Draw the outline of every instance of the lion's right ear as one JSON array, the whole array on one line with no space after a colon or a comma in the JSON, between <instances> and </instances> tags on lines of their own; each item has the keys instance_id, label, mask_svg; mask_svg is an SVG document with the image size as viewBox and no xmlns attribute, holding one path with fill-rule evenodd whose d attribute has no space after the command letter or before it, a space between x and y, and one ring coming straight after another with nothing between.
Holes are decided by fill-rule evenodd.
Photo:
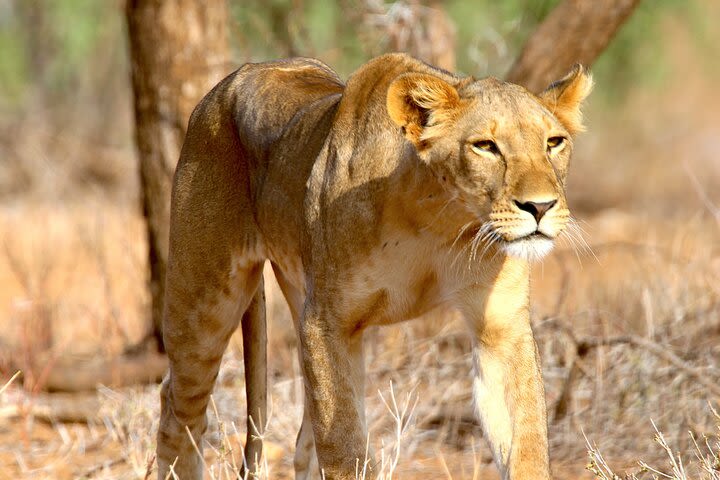
<instances>
[{"instance_id":1,"label":"lion's right ear","mask_svg":"<svg viewBox=\"0 0 720 480\"><path fill-rule=\"evenodd\" d=\"M572 136L584 130L582 122L581 104L593 89L593 80L591 74L587 72L582 65L576 64L566 76L550 85L539 97L545 105L558 119Z\"/></svg>"},{"instance_id":2,"label":"lion's right ear","mask_svg":"<svg viewBox=\"0 0 720 480\"><path fill-rule=\"evenodd\" d=\"M402 128L405 136L420 150L426 148L438 131L440 126L452 116L460 102L459 94L454 87L442 79L433 75L417 73L408 73L400 76L391 83L388 90L386 102L388 114L393 121Z\"/></svg>"}]
</instances>

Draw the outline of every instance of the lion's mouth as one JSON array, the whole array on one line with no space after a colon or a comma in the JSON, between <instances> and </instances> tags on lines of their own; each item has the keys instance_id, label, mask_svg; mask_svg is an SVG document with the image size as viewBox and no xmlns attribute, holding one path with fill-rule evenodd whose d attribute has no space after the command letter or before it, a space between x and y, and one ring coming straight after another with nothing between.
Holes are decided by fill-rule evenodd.
<instances>
[{"instance_id":1,"label":"lion's mouth","mask_svg":"<svg viewBox=\"0 0 720 480\"><path fill-rule=\"evenodd\" d=\"M552 241L554 239L553 238L542 232L538 230L536 230L536 231L527 235L515 240L530 239L547 239Z\"/></svg>"},{"instance_id":2,"label":"lion's mouth","mask_svg":"<svg viewBox=\"0 0 720 480\"><path fill-rule=\"evenodd\" d=\"M524 236L508 241L501 242L501 248L507 255L524 259L530 261L536 261L545 257L552 249L554 245L554 239L543 232L536 231Z\"/></svg>"}]
</instances>

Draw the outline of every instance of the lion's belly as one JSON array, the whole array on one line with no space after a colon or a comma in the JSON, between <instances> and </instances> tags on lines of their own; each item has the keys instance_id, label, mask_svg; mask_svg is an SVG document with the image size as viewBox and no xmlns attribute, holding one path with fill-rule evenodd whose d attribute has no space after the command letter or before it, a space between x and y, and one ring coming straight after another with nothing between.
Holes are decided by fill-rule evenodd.
<instances>
[{"instance_id":1,"label":"lion's belly","mask_svg":"<svg viewBox=\"0 0 720 480\"><path fill-rule=\"evenodd\" d=\"M415 318L449 301L451 289L445 277L445 270L437 264L437 254L419 238L383 242L381 247L357 263L342 276L343 320L352 331L366 326L390 324Z\"/></svg>"},{"instance_id":2,"label":"lion's belly","mask_svg":"<svg viewBox=\"0 0 720 480\"><path fill-rule=\"evenodd\" d=\"M368 255L356 259L339 272L332 283L332 293L338 319L349 330L358 330L371 325L384 325L412 319L448 302L452 294L453 282L447 279L447 270L438 265L437 252L422 243L421 239L387 241ZM269 258L282 272L288 282L304 295L307 281L299 252L269 244ZM327 297L331 292L317 291L318 296Z\"/></svg>"}]
</instances>

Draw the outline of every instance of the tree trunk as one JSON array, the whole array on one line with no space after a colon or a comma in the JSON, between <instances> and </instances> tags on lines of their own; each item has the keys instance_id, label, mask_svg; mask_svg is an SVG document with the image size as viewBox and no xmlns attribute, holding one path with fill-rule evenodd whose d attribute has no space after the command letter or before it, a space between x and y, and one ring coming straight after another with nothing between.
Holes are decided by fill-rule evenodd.
<instances>
[{"instance_id":1,"label":"tree trunk","mask_svg":"<svg viewBox=\"0 0 720 480\"><path fill-rule=\"evenodd\" d=\"M563 0L547 17L529 38L507 76L508 81L523 85L533 92L540 92L553 81L561 78L577 62L589 67L604 50L616 32L637 6L641 0Z\"/></svg>"},{"instance_id":2,"label":"tree trunk","mask_svg":"<svg viewBox=\"0 0 720 480\"><path fill-rule=\"evenodd\" d=\"M135 135L138 152L142 207L146 222L149 257L149 284L152 305L147 340L156 340L158 351L164 351L161 326L163 312L164 278L168 254L170 192L174 170L178 159L188 120L192 110L202 97L227 73L229 53L227 20L228 12L225 0L128 0L126 5L136 128Z\"/></svg>"}]
</instances>

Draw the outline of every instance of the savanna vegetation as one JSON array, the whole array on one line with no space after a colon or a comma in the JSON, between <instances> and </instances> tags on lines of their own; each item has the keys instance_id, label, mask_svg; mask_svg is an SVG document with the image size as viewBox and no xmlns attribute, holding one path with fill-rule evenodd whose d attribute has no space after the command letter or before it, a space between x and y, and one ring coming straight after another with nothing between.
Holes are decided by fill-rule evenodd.
<instances>
[{"instance_id":1,"label":"savanna vegetation","mask_svg":"<svg viewBox=\"0 0 720 480\"><path fill-rule=\"evenodd\" d=\"M579 139L570 178L569 201L584 229L584 238L562 244L534 270L533 319L545 373L554 474L559 478L719 479L720 451L717 409L720 350L720 197L720 126L718 5L701 0L644 0L637 7L592 67L597 84L587 112L588 132ZM152 312L148 236L135 128L138 79L132 76L139 43L132 43L131 2L82 0L0 0L0 478L143 478L152 468L159 396L156 383L124 385L123 379L150 377L165 366L161 353L133 359L132 354L147 344ZM157 135L176 145L193 104L214 81L243 63L293 55L317 56L346 76L367 59L388 50L408 50L464 74L506 76L530 36L560 2L556 0L454 0L385 2L380 0L231 0L221 3L227 37L211 57L196 51L202 68L174 87L185 96L167 96L169 112L181 112ZM454 311L437 311L416 322L370 331L368 343L368 414L371 436L386 478L497 478L470 405L470 344ZM302 387L291 320L275 284L268 282L271 412L267 427L266 478L292 478L292 450L302 411ZM207 464L210 478L232 478L241 459L244 418L242 350L238 340L226 355L212 406ZM88 391L52 393L73 384L93 387ZM167 53L169 75L183 58ZM171 170L174 147L167 147L162 161ZM200 35L189 22L187 35ZM143 48L153 53L152 37Z\"/></svg>"}]
</instances>

